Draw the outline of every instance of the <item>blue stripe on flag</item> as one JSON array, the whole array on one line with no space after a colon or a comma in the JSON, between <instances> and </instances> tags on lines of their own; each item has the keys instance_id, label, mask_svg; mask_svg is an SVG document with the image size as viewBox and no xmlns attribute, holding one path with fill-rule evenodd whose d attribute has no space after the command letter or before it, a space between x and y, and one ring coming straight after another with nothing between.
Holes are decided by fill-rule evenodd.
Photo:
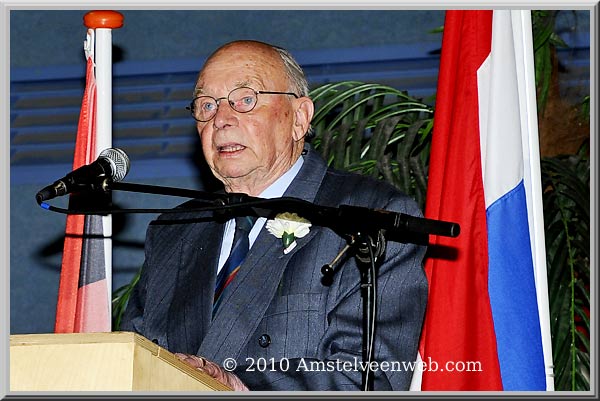
<instances>
[{"instance_id":1,"label":"blue stripe on flag","mask_svg":"<svg viewBox=\"0 0 600 401\"><path fill-rule=\"evenodd\" d=\"M517 186L497 200L487 208L489 263L489 293L497 342L498 353L504 390L546 390L546 383L543 352L529 233L524 183L522 179Z\"/></svg>"}]
</instances>

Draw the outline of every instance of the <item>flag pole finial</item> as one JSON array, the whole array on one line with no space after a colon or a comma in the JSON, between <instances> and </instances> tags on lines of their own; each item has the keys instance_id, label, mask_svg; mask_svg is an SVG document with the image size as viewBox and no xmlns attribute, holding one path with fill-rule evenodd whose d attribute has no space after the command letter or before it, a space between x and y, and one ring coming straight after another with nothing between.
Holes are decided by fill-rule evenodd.
<instances>
[{"instance_id":1,"label":"flag pole finial","mask_svg":"<svg viewBox=\"0 0 600 401\"><path fill-rule=\"evenodd\" d=\"M123 26L124 16L120 13L116 11L108 10L95 10L89 12L85 14L83 19L85 26L92 29L101 28L117 29Z\"/></svg>"}]
</instances>

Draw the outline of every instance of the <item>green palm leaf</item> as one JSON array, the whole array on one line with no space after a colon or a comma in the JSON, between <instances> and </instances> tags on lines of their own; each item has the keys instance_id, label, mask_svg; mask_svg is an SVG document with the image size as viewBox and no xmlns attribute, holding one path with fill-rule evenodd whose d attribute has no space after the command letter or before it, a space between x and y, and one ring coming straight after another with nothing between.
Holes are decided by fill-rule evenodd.
<instances>
[{"instance_id":1,"label":"green palm leaf","mask_svg":"<svg viewBox=\"0 0 600 401\"><path fill-rule=\"evenodd\" d=\"M319 135L315 139L314 144L330 165L339 169L344 169L386 180L416 199L422 208L424 205L429 147L431 136L433 113L432 107L394 88L378 84L370 84L354 81L348 81L335 84L327 84L314 89L310 95L314 102L317 110L312 123Z\"/></svg>"},{"instance_id":2,"label":"green palm leaf","mask_svg":"<svg viewBox=\"0 0 600 401\"><path fill-rule=\"evenodd\" d=\"M577 155L546 158L542 160L542 178L544 191L544 209L549 291L555 374L555 388L563 390L589 390L589 358L590 344L589 337L590 329L589 308L590 304L589 289L590 234L589 219L589 160L586 155L587 148L583 147Z\"/></svg>"}]
</instances>

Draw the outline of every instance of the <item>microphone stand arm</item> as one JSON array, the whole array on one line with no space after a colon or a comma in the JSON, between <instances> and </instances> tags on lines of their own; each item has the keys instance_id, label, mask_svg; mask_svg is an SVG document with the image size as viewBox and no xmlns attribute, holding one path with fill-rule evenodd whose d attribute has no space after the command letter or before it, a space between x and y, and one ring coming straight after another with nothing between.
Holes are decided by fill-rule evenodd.
<instances>
[{"instance_id":1,"label":"microphone stand arm","mask_svg":"<svg viewBox=\"0 0 600 401\"><path fill-rule=\"evenodd\" d=\"M140 184L120 182L113 182L108 179L103 189L166 195L193 198L211 203L216 211L229 211L233 214L248 215L259 217L274 218L278 213L287 212L294 212L309 220L316 225L328 227L342 235L354 235L358 232L377 235L381 229L388 235L401 238L405 242L412 242L417 238L421 244L424 237L428 234L454 237L458 236L460 229L459 225L455 223L423 218L385 210L376 210L358 206L344 205L333 207L318 205L298 198L286 197L267 199L253 197L239 193L211 193L195 190Z\"/></svg>"},{"instance_id":2,"label":"microphone stand arm","mask_svg":"<svg viewBox=\"0 0 600 401\"><path fill-rule=\"evenodd\" d=\"M132 183L122 182L115 182L107 179L103 188L105 190L116 190L128 192L143 193L172 196L192 198L200 199L208 201L217 201L223 198L222 195L196 190L181 188L177 188L162 186Z\"/></svg>"}]
</instances>

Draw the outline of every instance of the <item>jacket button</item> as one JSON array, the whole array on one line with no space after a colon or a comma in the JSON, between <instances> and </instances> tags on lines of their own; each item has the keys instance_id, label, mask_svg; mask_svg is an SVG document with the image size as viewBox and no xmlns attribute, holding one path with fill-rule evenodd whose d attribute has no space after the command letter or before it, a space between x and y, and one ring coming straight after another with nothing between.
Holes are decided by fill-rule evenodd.
<instances>
[{"instance_id":1,"label":"jacket button","mask_svg":"<svg viewBox=\"0 0 600 401\"><path fill-rule=\"evenodd\" d=\"M264 334L259 337L258 342L261 347L265 348L269 346L271 342L271 339L269 335L265 334Z\"/></svg>"}]
</instances>

